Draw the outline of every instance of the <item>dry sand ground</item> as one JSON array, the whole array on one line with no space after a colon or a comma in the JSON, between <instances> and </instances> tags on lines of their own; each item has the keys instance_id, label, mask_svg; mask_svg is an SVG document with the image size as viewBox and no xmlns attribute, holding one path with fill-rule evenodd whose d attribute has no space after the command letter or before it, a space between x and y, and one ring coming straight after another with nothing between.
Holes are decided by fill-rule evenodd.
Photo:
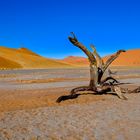
<instances>
[{"instance_id":1,"label":"dry sand ground","mask_svg":"<svg viewBox=\"0 0 140 140\"><path fill-rule=\"evenodd\" d=\"M71 100L66 101L59 104L55 103L55 100L61 95L68 94L71 89L77 86L89 84L88 83L89 70L85 68L80 69L55 69L33 70L18 70L0 71L0 140L69 140L140 140L140 94L130 94L125 96L129 97L127 101L120 100L116 96L110 95L80 95L77 99ZM134 88L140 85L140 68L132 68L128 70L128 68L122 68L117 70L118 72L116 76L119 79L123 82L128 82L131 84L123 85L124 87Z\"/></svg>"}]
</instances>

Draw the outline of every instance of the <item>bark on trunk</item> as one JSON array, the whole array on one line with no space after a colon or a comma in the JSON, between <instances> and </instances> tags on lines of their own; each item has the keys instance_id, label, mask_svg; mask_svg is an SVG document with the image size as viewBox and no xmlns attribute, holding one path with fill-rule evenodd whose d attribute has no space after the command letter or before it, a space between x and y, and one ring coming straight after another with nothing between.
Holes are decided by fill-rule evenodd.
<instances>
[{"instance_id":1,"label":"bark on trunk","mask_svg":"<svg viewBox=\"0 0 140 140\"><path fill-rule=\"evenodd\" d=\"M96 90L97 84L98 84L98 80L97 67L91 64L90 65L90 80L89 87L94 90Z\"/></svg>"}]
</instances>

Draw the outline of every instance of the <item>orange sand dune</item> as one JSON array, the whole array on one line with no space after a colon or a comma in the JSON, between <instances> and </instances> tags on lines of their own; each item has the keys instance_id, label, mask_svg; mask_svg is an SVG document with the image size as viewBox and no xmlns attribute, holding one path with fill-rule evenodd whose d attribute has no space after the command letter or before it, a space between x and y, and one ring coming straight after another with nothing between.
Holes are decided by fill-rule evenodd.
<instances>
[{"instance_id":1,"label":"orange sand dune","mask_svg":"<svg viewBox=\"0 0 140 140\"><path fill-rule=\"evenodd\" d=\"M89 64L88 59L84 57L74 56L70 56L65 58L61 61L63 62L70 63L68 64L73 64L79 66L88 66Z\"/></svg>"},{"instance_id":2,"label":"orange sand dune","mask_svg":"<svg viewBox=\"0 0 140 140\"><path fill-rule=\"evenodd\" d=\"M114 66L140 66L140 49L135 49L133 50L129 50L124 53L120 54L120 56L111 64ZM109 56L107 56L103 58L105 62L107 60Z\"/></svg>"},{"instance_id":3,"label":"orange sand dune","mask_svg":"<svg viewBox=\"0 0 140 140\"><path fill-rule=\"evenodd\" d=\"M17 68L49 68L53 67L51 68L58 67L68 67L72 66L66 63L62 62L60 62L55 60L42 57L34 53L29 50L24 48L16 49L9 48L3 47L1 45L0 50L0 54L1 60L0 64L1 62L0 68L12 68L10 69Z\"/></svg>"},{"instance_id":4,"label":"orange sand dune","mask_svg":"<svg viewBox=\"0 0 140 140\"><path fill-rule=\"evenodd\" d=\"M9 48L1 46L0 47L0 69L6 69L25 68L54 68L63 67L84 66L88 66L89 64L88 59L83 57L71 56L68 57L62 60L56 60L42 57L35 53L25 48L21 48L17 49ZM140 66L140 49L136 49L132 50L129 50L124 53L121 54L112 64L112 66ZM104 62L110 57L108 56L107 56L103 58Z\"/></svg>"},{"instance_id":5,"label":"orange sand dune","mask_svg":"<svg viewBox=\"0 0 140 140\"><path fill-rule=\"evenodd\" d=\"M28 54L32 55L39 56L39 55L33 52L26 48L22 48L24 47L18 49L15 51Z\"/></svg>"},{"instance_id":6,"label":"orange sand dune","mask_svg":"<svg viewBox=\"0 0 140 140\"><path fill-rule=\"evenodd\" d=\"M2 57L0 57L0 69L11 68L21 68L23 67L19 64L13 61L6 59Z\"/></svg>"},{"instance_id":7,"label":"orange sand dune","mask_svg":"<svg viewBox=\"0 0 140 140\"><path fill-rule=\"evenodd\" d=\"M140 49L136 49L132 50L129 50L124 53L123 53L110 65L115 66L140 66ZM62 60L62 62L66 62L70 64L74 64L80 66L88 66L89 63L87 58L74 56L70 56ZM110 57L108 56L104 57L103 58L104 62L106 62L106 60Z\"/></svg>"}]
</instances>

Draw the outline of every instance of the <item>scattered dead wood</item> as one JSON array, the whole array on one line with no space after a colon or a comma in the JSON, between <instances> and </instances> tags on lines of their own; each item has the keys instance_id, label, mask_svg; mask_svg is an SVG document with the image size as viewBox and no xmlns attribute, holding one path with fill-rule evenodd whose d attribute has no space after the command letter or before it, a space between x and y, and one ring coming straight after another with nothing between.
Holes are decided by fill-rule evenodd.
<instances>
[{"instance_id":1,"label":"scattered dead wood","mask_svg":"<svg viewBox=\"0 0 140 140\"><path fill-rule=\"evenodd\" d=\"M102 79L103 75L109 66L121 53L125 52L125 50L120 50L118 51L114 54L110 56L106 62L105 64L102 59L99 54L98 54L94 45L89 46L92 48L93 52L89 51L82 43L80 43L74 33L73 32L71 33L73 37L68 36L69 41L75 46L79 48L87 55L90 65L90 81L88 86L83 86L72 89L70 95L61 96L55 101L59 103L60 102L68 99L72 99L77 98L80 94L77 92L85 91L89 92L93 92L93 94L99 94L112 93L116 94L119 98L125 100L127 99L124 94L125 93L131 93L135 92L136 93L140 92L140 87L139 87L136 89L131 91L126 89L122 89L122 88L118 86L122 83L120 83L114 78L110 76L105 78L106 79ZM110 73L111 74L112 74L111 70Z\"/></svg>"}]
</instances>

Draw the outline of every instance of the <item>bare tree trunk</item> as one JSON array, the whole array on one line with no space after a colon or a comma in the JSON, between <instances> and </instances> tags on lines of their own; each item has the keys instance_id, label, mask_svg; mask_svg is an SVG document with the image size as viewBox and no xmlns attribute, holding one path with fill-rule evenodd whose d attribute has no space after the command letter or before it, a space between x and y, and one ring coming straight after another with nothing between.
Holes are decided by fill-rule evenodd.
<instances>
[{"instance_id":1,"label":"bare tree trunk","mask_svg":"<svg viewBox=\"0 0 140 140\"><path fill-rule=\"evenodd\" d=\"M89 86L92 90L96 90L96 89L98 82L98 78L97 67L91 64L90 65L90 81Z\"/></svg>"}]
</instances>

